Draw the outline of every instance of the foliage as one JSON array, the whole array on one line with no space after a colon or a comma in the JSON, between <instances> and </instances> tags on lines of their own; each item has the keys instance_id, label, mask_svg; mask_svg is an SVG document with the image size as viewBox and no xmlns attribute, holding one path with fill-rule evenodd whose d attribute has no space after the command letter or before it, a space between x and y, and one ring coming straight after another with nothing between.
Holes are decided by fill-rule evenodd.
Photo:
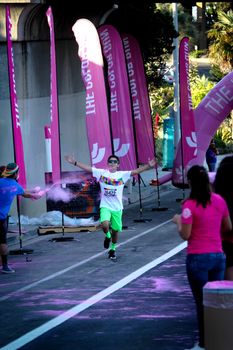
<instances>
[{"instance_id":1,"label":"foliage","mask_svg":"<svg viewBox=\"0 0 233 350\"><path fill-rule=\"evenodd\" d=\"M170 112L173 105L174 87L169 85L165 84L159 88L153 88L153 86L150 90L150 98L152 110L152 116L154 116L158 113L161 119L160 122L165 118L169 117Z\"/></svg>"},{"instance_id":2,"label":"foliage","mask_svg":"<svg viewBox=\"0 0 233 350\"><path fill-rule=\"evenodd\" d=\"M222 153L231 152L233 151L233 116L230 114L223 122L217 131L216 136L215 134L216 144L222 151Z\"/></svg>"},{"instance_id":3,"label":"foliage","mask_svg":"<svg viewBox=\"0 0 233 350\"><path fill-rule=\"evenodd\" d=\"M159 115L159 119L157 127L158 132L157 132L155 137L156 143L156 151L157 159L160 164L163 158L162 154L163 152L163 120L169 117L171 113L173 105L174 95L174 87L164 83L162 87L156 88L153 86L150 87L150 98L152 114L153 125L155 131L155 117L157 113Z\"/></svg>"},{"instance_id":4,"label":"foliage","mask_svg":"<svg viewBox=\"0 0 233 350\"><path fill-rule=\"evenodd\" d=\"M191 48L195 48L193 47L198 44L200 34L195 23L191 14L190 11L183 7L184 6L179 5L178 8L178 12L179 32L179 38L186 37L184 36L189 37L189 44Z\"/></svg>"},{"instance_id":5,"label":"foliage","mask_svg":"<svg viewBox=\"0 0 233 350\"><path fill-rule=\"evenodd\" d=\"M221 129L218 129L218 130L215 136L214 135L214 140L217 150L218 148L219 153L225 153L226 148L226 144L224 142L222 138L222 134Z\"/></svg>"},{"instance_id":6,"label":"foliage","mask_svg":"<svg viewBox=\"0 0 233 350\"><path fill-rule=\"evenodd\" d=\"M209 48L209 56L214 62L214 63L219 65L220 69L223 73L229 73L233 68L233 39L232 41L233 35L233 11L229 10L227 13L219 12L218 17L218 21L215 22L212 28L208 32L208 36L211 41Z\"/></svg>"},{"instance_id":7,"label":"foliage","mask_svg":"<svg viewBox=\"0 0 233 350\"><path fill-rule=\"evenodd\" d=\"M164 62L170 58L169 53L167 49L162 56L155 56L153 55L147 56L146 63L146 72L148 79L148 83L156 87L160 87L162 83L162 76L159 72L163 71L165 66ZM198 36L199 34L196 27L191 15L182 5L178 5L178 11L179 33L179 38L186 36L190 38L190 44L192 48L198 41ZM156 3L155 8L155 13L170 21L173 21L172 16L172 4L162 4ZM174 38L177 36L175 35L172 37Z\"/></svg>"},{"instance_id":8,"label":"foliage","mask_svg":"<svg viewBox=\"0 0 233 350\"><path fill-rule=\"evenodd\" d=\"M199 58L205 55L206 55L206 50L195 50L190 52L190 57L197 58Z\"/></svg>"},{"instance_id":9,"label":"foliage","mask_svg":"<svg viewBox=\"0 0 233 350\"><path fill-rule=\"evenodd\" d=\"M186 36L190 38L190 42L191 46L194 46L197 42L199 34L196 27L191 14L189 10L180 4L178 4L177 9L178 9L179 37L180 38ZM172 13L172 4L160 4L156 3L156 7L162 12L164 13L168 12Z\"/></svg>"},{"instance_id":10,"label":"foliage","mask_svg":"<svg viewBox=\"0 0 233 350\"><path fill-rule=\"evenodd\" d=\"M211 29L211 28L218 19L218 14L220 11L225 13L229 11L231 9L233 9L233 5L232 2L207 2L206 5L206 12L205 14L206 18L207 30Z\"/></svg>"},{"instance_id":11,"label":"foliage","mask_svg":"<svg viewBox=\"0 0 233 350\"><path fill-rule=\"evenodd\" d=\"M152 115L159 114L162 119L167 118L171 113L171 109L174 103L174 87L166 84L158 88L151 86L149 90L152 109ZM189 74L190 85L192 93L193 108L196 108L201 101L215 85L215 83L210 81L206 76L199 77L198 72L197 65L191 63Z\"/></svg>"},{"instance_id":12,"label":"foliage","mask_svg":"<svg viewBox=\"0 0 233 350\"><path fill-rule=\"evenodd\" d=\"M163 138L162 133L159 133L155 140L156 152L156 158L158 159L156 159L159 165L162 166L163 156Z\"/></svg>"},{"instance_id":13,"label":"foliage","mask_svg":"<svg viewBox=\"0 0 233 350\"><path fill-rule=\"evenodd\" d=\"M210 54L214 61L210 73L210 79L204 76L200 77L198 73L197 66L193 64L190 65L190 71L189 76L192 95L193 108L196 108L202 100L214 86L216 82L220 81L227 72L232 69L233 51L232 47L233 43L232 39L233 35L232 11L228 10L233 7L232 3L206 3L207 24L207 28L210 29L208 36L211 41ZM159 77L154 79L154 84L150 84L150 96L153 115L159 112L160 118L160 129L162 129L163 119L169 116L171 108L173 107L174 92L172 86L162 85ZM233 115L224 120L218 130L215 136L217 146L223 151L230 150L233 144ZM196 37L195 29L193 32L193 37L188 34L189 27L186 27L185 20L185 15L188 19L186 12L179 7L179 36L191 36L191 42L195 45ZM157 4L162 12L171 11L171 5ZM199 50L191 52L190 57L199 57L207 53ZM151 69L151 75L153 75L153 70L158 68L152 64L147 69ZM157 142L159 146L159 151L161 151L160 138ZM188 20L193 26L192 21Z\"/></svg>"},{"instance_id":14,"label":"foliage","mask_svg":"<svg viewBox=\"0 0 233 350\"><path fill-rule=\"evenodd\" d=\"M152 38L150 35L144 43L143 46L144 57L146 64L146 73L148 81L148 84L155 86L160 86L162 83L162 77L159 72L163 71L166 63L170 57L173 50L173 40L177 35L176 31L174 30L173 21L170 13L163 13L159 11L156 11L152 19L157 27L156 32L151 31ZM148 45L146 50L144 45ZM167 24L165 27L165 22ZM150 40L150 43L147 41ZM163 44L166 43L166 45Z\"/></svg>"},{"instance_id":15,"label":"foliage","mask_svg":"<svg viewBox=\"0 0 233 350\"><path fill-rule=\"evenodd\" d=\"M219 65L215 64L212 64L211 67L210 72L211 80L217 82L221 80L224 76L226 74L223 74L221 70Z\"/></svg>"},{"instance_id":16,"label":"foliage","mask_svg":"<svg viewBox=\"0 0 233 350\"><path fill-rule=\"evenodd\" d=\"M196 108L203 99L214 86L216 84L212 82L204 75L202 76L197 76L196 79L192 80L190 78L190 83L192 94L192 98L193 108Z\"/></svg>"},{"instance_id":17,"label":"foliage","mask_svg":"<svg viewBox=\"0 0 233 350\"><path fill-rule=\"evenodd\" d=\"M158 73L159 69L161 70L172 53L173 49L173 39L179 34L175 31L171 14L168 12L163 12L157 9L153 0L118 0L119 4L118 10L113 12L113 13L109 18L110 24L115 25L120 33L131 33L138 41L142 51L144 60L146 63L146 71L149 84L160 84L161 78Z\"/></svg>"}]
</instances>

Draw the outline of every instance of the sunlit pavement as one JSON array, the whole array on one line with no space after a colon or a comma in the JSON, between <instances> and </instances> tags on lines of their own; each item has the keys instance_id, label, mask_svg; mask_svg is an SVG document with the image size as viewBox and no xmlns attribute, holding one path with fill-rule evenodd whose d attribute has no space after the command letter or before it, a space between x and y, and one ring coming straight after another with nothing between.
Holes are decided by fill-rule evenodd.
<instances>
[{"instance_id":1,"label":"sunlit pavement","mask_svg":"<svg viewBox=\"0 0 233 350\"><path fill-rule=\"evenodd\" d=\"M194 307L189 288L184 277L184 253L180 253L176 257L172 258L167 262L148 272L130 284L86 310L82 313L70 319L65 323L55 328L47 334L43 335L22 349L110 349L130 349L134 350L153 349L167 350L176 349L184 349L186 345L191 347L196 335L196 325L194 315ZM77 288L78 296L86 297L85 290Z\"/></svg>"},{"instance_id":2,"label":"sunlit pavement","mask_svg":"<svg viewBox=\"0 0 233 350\"><path fill-rule=\"evenodd\" d=\"M186 193L168 184L161 188L160 197L161 207L168 210L158 210L157 194L156 189L142 200L142 212L138 201L134 204L127 204L124 212L123 223L125 228L120 235L116 263L109 261L107 253L103 248L103 232L99 231L68 234L74 240L63 242L53 242L51 239L62 234L43 236L37 236L35 229L23 242L25 249L32 249L34 253L27 255L10 255L9 260L12 267L16 270L15 274L8 275L0 274L0 292L1 314L0 347L7 350L20 349L78 349L85 350L100 349L165 350L180 350L191 347L196 339L196 328L195 309L185 273L185 248L168 258L167 253L172 252L184 242L178 236L175 225L169 221L175 213L180 211L180 201ZM19 248L17 239L11 241L9 249ZM153 175L148 173L144 178L146 184ZM150 191L147 184L144 191Z\"/></svg>"},{"instance_id":3,"label":"sunlit pavement","mask_svg":"<svg viewBox=\"0 0 233 350\"><path fill-rule=\"evenodd\" d=\"M143 212L140 216L139 204L127 205L124 214L124 224L126 228L120 235L116 263L109 261L103 247L103 235L101 231L72 234L74 240L66 242L51 242L52 235L32 238L25 242L25 247L33 249L33 253L29 255L12 255L9 260L16 273L11 275L0 275L1 287L1 318L0 347L6 345L4 349L86 349L129 349L142 350L146 349L171 350L185 349L194 343L196 336L195 310L185 274L185 249L163 262L159 260L176 247L183 243L177 233L174 224L170 222L171 217L181 208L178 200L182 197L182 190L165 188L161 193L161 205L169 209L162 211L152 211L156 206L156 196L153 195L143 201ZM141 217L146 222L137 222L133 221ZM130 278L139 271L134 280Z\"/></svg>"}]
</instances>

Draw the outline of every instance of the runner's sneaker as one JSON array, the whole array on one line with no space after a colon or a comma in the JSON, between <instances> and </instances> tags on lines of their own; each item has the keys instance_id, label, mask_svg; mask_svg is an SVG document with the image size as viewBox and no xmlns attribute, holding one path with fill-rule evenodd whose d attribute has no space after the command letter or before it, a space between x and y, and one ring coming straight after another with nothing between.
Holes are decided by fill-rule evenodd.
<instances>
[{"instance_id":1,"label":"runner's sneaker","mask_svg":"<svg viewBox=\"0 0 233 350\"><path fill-rule=\"evenodd\" d=\"M3 267L1 271L2 271L2 273L10 274L15 272L15 270L14 270L7 265Z\"/></svg>"},{"instance_id":2,"label":"runner's sneaker","mask_svg":"<svg viewBox=\"0 0 233 350\"><path fill-rule=\"evenodd\" d=\"M109 250L108 255L109 255L109 259L113 260L111 261L116 261L116 254L115 250L111 250L113 249Z\"/></svg>"},{"instance_id":3,"label":"runner's sneaker","mask_svg":"<svg viewBox=\"0 0 233 350\"><path fill-rule=\"evenodd\" d=\"M111 241L111 238L105 237L104 244L104 248L107 249L108 249Z\"/></svg>"}]
</instances>

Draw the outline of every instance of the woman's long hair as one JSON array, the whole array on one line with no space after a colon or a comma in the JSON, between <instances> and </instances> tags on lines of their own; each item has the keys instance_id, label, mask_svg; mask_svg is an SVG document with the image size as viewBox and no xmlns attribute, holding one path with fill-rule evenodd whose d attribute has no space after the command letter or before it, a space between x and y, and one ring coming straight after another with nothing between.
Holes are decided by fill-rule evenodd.
<instances>
[{"instance_id":1,"label":"woman's long hair","mask_svg":"<svg viewBox=\"0 0 233 350\"><path fill-rule=\"evenodd\" d=\"M211 191L209 179L208 174L204 166L194 165L188 170L187 175L187 179L188 179L191 190L189 198L197 201L197 205L201 204L205 209L208 203L210 203L211 195Z\"/></svg>"},{"instance_id":2,"label":"woman's long hair","mask_svg":"<svg viewBox=\"0 0 233 350\"><path fill-rule=\"evenodd\" d=\"M226 156L221 162L217 170L215 179L214 184L214 188L215 192L221 195L225 200L229 209L231 219L233 219L233 156Z\"/></svg>"}]
</instances>

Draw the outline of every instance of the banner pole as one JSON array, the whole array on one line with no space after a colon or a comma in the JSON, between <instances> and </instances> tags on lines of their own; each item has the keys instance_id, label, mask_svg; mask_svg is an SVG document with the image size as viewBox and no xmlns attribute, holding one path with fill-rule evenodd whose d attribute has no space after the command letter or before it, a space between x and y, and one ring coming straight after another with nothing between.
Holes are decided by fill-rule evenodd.
<instances>
[{"instance_id":1,"label":"banner pole","mask_svg":"<svg viewBox=\"0 0 233 350\"><path fill-rule=\"evenodd\" d=\"M158 159L156 149L155 142L156 144L156 139L154 136L154 154L156 161L155 171L157 184L157 200L158 206L154 208L152 208L152 211L165 211L169 209L166 207L161 207L160 192L160 187L158 171ZM154 131L153 135L155 135L155 131L153 127L152 112L151 114L151 126Z\"/></svg>"},{"instance_id":2,"label":"banner pole","mask_svg":"<svg viewBox=\"0 0 233 350\"><path fill-rule=\"evenodd\" d=\"M149 98L148 87L145 71L145 68L142 55L141 50L137 41L134 37L128 34L123 34L123 41L128 69L129 81L131 92L131 101L133 112L136 140L138 146L137 151L137 161L143 163L154 157L158 164L155 148L155 144L153 130L152 116ZM160 208L160 198L159 187L157 187L158 204ZM158 182L158 170L157 172L157 184Z\"/></svg>"},{"instance_id":3,"label":"banner pole","mask_svg":"<svg viewBox=\"0 0 233 350\"><path fill-rule=\"evenodd\" d=\"M156 160L156 164L155 169L157 184L157 202L158 206L154 208L152 208L152 211L165 211L169 209L166 207L161 207L160 187L159 181L158 168L158 160L155 142L156 144L156 138L154 137L155 133L154 131L153 134L153 148L154 156ZM149 102L150 114L150 118L151 128L153 132L154 130L153 125L152 112L151 107ZM143 63L143 68L145 77L146 77L145 68L145 67ZM147 95L149 96L148 88L148 84L147 87ZM149 100L149 97L148 98Z\"/></svg>"},{"instance_id":4,"label":"banner pole","mask_svg":"<svg viewBox=\"0 0 233 350\"><path fill-rule=\"evenodd\" d=\"M17 213L18 219L19 237L19 249L11 250L9 252L10 255L23 255L32 254L34 250L32 249L27 249L23 248L23 243L22 245L23 238L21 225L20 210L20 199L18 195L17 198ZM28 261L27 259L26 261Z\"/></svg>"},{"instance_id":5,"label":"banner pole","mask_svg":"<svg viewBox=\"0 0 233 350\"><path fill-rule=\"evenodd\" d=\"M141 192L141 176L139 173L138 177L139 195L139 211L140 215L139 219L134 219L134 222L137 223L143 223L150 222L153 220L150 218L144 218L143 215L142 197ZM133 127L133 131L135 150L135 154L137 167L139 166L138 155L138 148L137 141L135 124L134 119L133 105L132 96L130 92L130 98L132 113L132 118L133 124L132 122ZM129 88L130 90L129 78L128 69L127 71Z\"/></svg>"},{"instance_id":6,"label":"banner pole","mask_svg":"<svg viewBox=\"0 0 233 350\"><path fill-rule=\"evenodd\" d=\"M5 13L6 17L6 26L7 48L8 72L9 79L10 101L11 110L12 128L13 140L14 160L19 166L21 170L21 177L18 182L25 186L26 184L26 175L24 162L23 149L22 139L18 112L17 97L16 92L15 73L13 53L13 48L11 36L11 27L10 8L6 5ZM25 254L29 254L34 251L30 249L23 249L22 244L22 232L20 218L20 201L17 195L17 214L18 218L19 238L20 247L18 249L10 251L9 254L14 255ZM15 137L17 137L17 144L16 146ZM16 148L18 145L18 149Z\"/></svg>"},{"instance_id":7,"label":"banner pole","mask_svg":"<svg viewBox=\"0 0 233 350\"><path fill-rule=\"evenodd\" d=\"M50 95L50 102L51 136L51 141L52 173L52 177L53 185L57 180L62 188L66 188L66 184L60 183L62 182L61 161L60 131L59 114L59 107L58 90L57 75L56 52L55 38L54 27L54 21L53 17L52 8L50 7L46 10L46 15L49 27L50 33L50 84L51 88ZM62 237L54 238L53 237L52 241L57 241L61 242L66 241L70 241L74 239L74 237L65 237L64 234L65 230L64 221L64 216L65 204L63 204L61 209L62 219Z\"/></svg>"}]
</instances>

